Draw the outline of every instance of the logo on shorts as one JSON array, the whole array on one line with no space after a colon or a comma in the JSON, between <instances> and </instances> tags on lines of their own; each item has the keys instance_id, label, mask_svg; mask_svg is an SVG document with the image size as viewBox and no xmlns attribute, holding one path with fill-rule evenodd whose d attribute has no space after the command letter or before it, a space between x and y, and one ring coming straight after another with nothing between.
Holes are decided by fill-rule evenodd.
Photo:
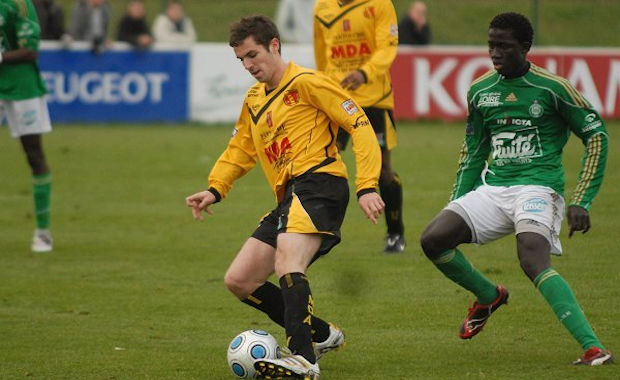
<instances>
[{"instance_id":1,"label":"logo on shorts","mask_svg":"<svg viewBox=\"0 0 620 380\"><path fill-rule=\"evenodd\" d=\"M25 111L22 115L22 124L26 126L31 126L36 123L37 119L37 111L33 110Z\"/></svg>"},{"instance_id":2,"label":"logo on shorts","mask_svg":"<svg viewBox=\"0 0 620 380\"><path fill-rule=\"evenodd\" d=\"M523 206L523 210L527 212L534 212L538 213L544 211L547 205L547 201L541 198L533 198L525 202Z\"/></svg>"}]
</instances>

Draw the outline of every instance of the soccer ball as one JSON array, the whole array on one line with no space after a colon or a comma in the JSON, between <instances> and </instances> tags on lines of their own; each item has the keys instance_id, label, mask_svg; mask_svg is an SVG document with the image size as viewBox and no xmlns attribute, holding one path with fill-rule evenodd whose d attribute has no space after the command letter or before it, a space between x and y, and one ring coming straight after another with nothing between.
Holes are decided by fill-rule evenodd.
<instances>
[{"instance_id":1,"label":"soccer ball","mask_svg":"<svg viewBox=\"0 0 620 380\"><path fill-rule=\"evenodd\" d=\"M254 367L254 362L259 359L275 359L280 357L280 348L275 338L264 330L247 330L237 335L231 342L228 347L227 357L228 363L234 375L239 378L255 378L256 374Z\"/></svg>"}]
</instances>

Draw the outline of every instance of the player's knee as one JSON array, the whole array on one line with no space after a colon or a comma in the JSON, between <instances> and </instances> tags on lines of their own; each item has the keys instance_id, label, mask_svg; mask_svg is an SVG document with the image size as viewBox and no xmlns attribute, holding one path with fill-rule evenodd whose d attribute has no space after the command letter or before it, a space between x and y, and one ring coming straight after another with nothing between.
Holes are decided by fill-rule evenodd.
<instances>
[{"instance_id":1,"label":"player's knee","mask_svg":"<svg viewBox=\"0 0 620 380\"><path fill-rule=\"evenodd\" d=\"M523 271L532 281L542 272L549 267L549 263L545 263L538 260L533 259L530 257L525 258L521 257L520 260L520 265Z\"/></svg>"},{"instance_id":2,"label":"player's knee","mask_svg":"<svg viewBox=\"0 0 620 380\"><path fill-rule=\"evenodd\" d=\"M420 239L420 243L423 251L427 257L431 260L435 260L440 254L446 250L441 244L442 240L441 236L429 225L423 232Z\"/></svg>"},{"instance_id":3,"label":"player's knee","mask_svg":"<svg viewBox=\"0 0 620 380\"><path fill-rule=\"evenodd\" d=\"M531 232L517 234L517 241L518 253L520 265L525 274L532 280L539 274L550 266L550 261L549 244L544 236Z\"/></svg>"},{"instance_id":4,"label":"player's knee","mask_svg":"<svg viewBox=\"0 0 620 380\"><path fill-rule=\"evenodd\" d=\"M237 298L241 299L245 299L250 295L253 290L249 284L247 280L229 271L225 274L224 278L224 282L229 291L234 294Z\"/></svg>"}]
</instances>

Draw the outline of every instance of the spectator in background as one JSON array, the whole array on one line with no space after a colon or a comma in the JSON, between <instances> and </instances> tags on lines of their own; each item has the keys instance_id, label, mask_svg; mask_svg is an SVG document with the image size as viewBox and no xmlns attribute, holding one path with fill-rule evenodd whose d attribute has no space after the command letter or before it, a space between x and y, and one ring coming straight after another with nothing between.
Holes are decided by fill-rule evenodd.
<instances>
[{"instance_id":1,"label":"spectator in background","mask_svg":"<svg viewBox=\"0 0 620 380\"><path fill-rule=\"evenodd\" d=\"M91 42L93 52L98 53L103 52L107 43L107 34L109 22L111 15L111 10L107 0L78 0L73 11L69 38L65 38L65 42L70 42L70 40L85 41Z\"/></svg>"},{"instance_id":2,"label":"spectator in background","mask_svg":"<svg viewBox=\"0 0 620 380\"><path fill-rule=\"evenodd\" d=\"M158 42L179 43L190 44L196 41L196 33L191 19L185 15L181 3L175 0L168 1L168 3L165 14L160 14L155 20L153 28L153 33L156 41Z\"/></svg>"},{"instance_id":3,"label":"spectator in background","mask_svg":"<svg viewBox=\"0 0 620 380\"><path fill-rule=\"evenodd\" d=\"M429 24L427 21L427 8L425 3L421 1L414 1L411 5L408 14L404 16L398 24L399 36L399 44L408 45L426 45L430 43L431 39L431 33Z\"/></svg>"},{"instance_id":4,"label":"spectator in background","mask_svg":"<svg viewBox=\"0 0 620 380\"><path fill-rule=\"evenodd\" d=\"M146 49L150 47L153 41L146 19L146 14L144 4L142 0L130 0L127 5L127 9L125 14L121 19L118 25L117 32L117 40L129 43L134 47L138 49Z\"/></svg>"},{"instance_id":5,"label":"spectator in background","mask_svg":"<svg viewBox=\"0 0 620 380\"><path fill-rule=\"evenodd\" d=\"M60 40L65 32L64 15L63 9L55 3L55 0L33 0L40 26L41 31L40 38L43 40Z\"/></svg>"},{"instance_id":6,"label":"spectator in background","mask_svg":"<svg viewBox=\"0 0 620 380\"><path fill-rule=\"evenodd\" d=\"M315 0L281 0L277 10L275 22L280 32L280 35L283 41L293 43L312 43L313 39L313 16Z\"/></svg>"}]
</instances>

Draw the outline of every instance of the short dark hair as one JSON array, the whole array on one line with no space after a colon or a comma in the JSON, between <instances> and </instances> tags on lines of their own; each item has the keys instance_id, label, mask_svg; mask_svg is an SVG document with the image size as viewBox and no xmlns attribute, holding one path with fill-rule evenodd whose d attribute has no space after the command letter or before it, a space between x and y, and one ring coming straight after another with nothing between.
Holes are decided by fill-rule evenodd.
<instances>
[{"instance_id":1,"label":"short dark hair","mask_svg":"<svg viewBox=\"0 0 620 380\"><path fill-rule=\"evenodd\" d=\"M258 44L263 45L269 52L269 46L272 39L277 38L280 42L280 36L277 27L273 21L267 17L262 15L255 15L242 18L230 26L230 32L229 45L232 47L236 47L242 44L246 38L252 36ZM278 52L281 53L281 46L279 46Z\"/></svg>"},{"instance_id":2,"label":"short dark hair","mask_svg":"<svg viewBox=\"0 0 620 380\"><path fill-rule=\"evenodd\" d=\"M523 44L528 46L532 46L534 32L531 24L528 18L521 14L513 12L507 12L505 13L501 13L494 17L489 26L489 29L493 28L495 29L510 30L518 41Z\"/></svg>"}]
</instances>

